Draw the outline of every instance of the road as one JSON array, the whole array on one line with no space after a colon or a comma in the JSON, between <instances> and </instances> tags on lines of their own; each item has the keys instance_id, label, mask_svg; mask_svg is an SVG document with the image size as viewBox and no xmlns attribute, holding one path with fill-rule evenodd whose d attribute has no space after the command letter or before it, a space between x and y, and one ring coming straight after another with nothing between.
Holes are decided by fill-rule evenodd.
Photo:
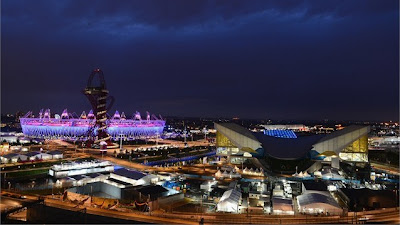
<instances>
[{"instance_id":1,"label":"road","mask_svg":"<svg viewBox=\"0 0 400 225\"><path fill-rule=\"evenodd\" d=\"M198 224L198 222L183 220L176 218L169 218L157 217L144 214L133 213L129 212L122 212L111 210L96 208L86 207L87 213L97 215L104 216L123 219L129 220L133 220L141 222L149 223L164 224ZM61 202L60 200L52 199L46 199L45 202L46 205L59 208L68 209L76 211L75 205L67 202ZM81 205L79 208L83 208Z\"/></svg>"},{"instance_id":2,"label":"road","mask_svg":"<svg viewBox=\"0 0 400 225\"><path fill-rule=\"evenodd\" d=\"M97 208L87 207L87 213L123 219L154 223L183 224L198 224L199 218L204 218L205 224L246 224L250 223L255 224L288 224L335 223L339 223L339 224L360 222L360 219L367 218L369 223L379 222L383 223L400 224L399 212L399 208L392 208L369 211L355 213L351 212L346 216L341 217L337 216L310 216L300 215L290 216L268 215L264 214L247 216L246 214L235 214L213 213L206 214L190 213L172 213L152 212L150 216L148 213L123 212ZM58 199L45 198L45 204L49 206L61 208L69 210L77 211L76 205L68 202L63 202ZM26 201L31 201L38 198L35 196L27 196L27 200L15 199L2 196L1 204L16 207ZM84 206L79 206L81 210Z\"/></svg>"},{"instance_id":3,"label":"road","mask_svg":"<svg viewBox=\"0 0 400 225\"><path fill-rule=\"evenodd\" d=\"M22 202L18 199L13 198L4 196L1 196L0 207L2 213L6 211L11 209L20 207L22 206Z\"/></svg>"},{"instance_id":4,"label":"road","mask_svg":"<svg viewBox=\"0 0 400 225\"><path fill-rule=\"evenodd\" d=\"M374 163L376 162L372 163L371 161L371 167L381 170L382 170L388 173L400 176L399 168L397 168L390 166L382 164Z\"/></svg>"}]
</instances>

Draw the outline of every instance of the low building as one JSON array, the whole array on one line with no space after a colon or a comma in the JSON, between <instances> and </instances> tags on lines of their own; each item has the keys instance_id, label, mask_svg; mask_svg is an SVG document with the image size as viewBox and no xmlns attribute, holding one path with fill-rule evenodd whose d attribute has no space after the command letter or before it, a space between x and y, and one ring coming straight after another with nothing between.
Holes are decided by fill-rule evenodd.
<instances>
[{"instance_id":1,"label":"low building","mask_svg":"<svg viewBox=\"0 0 400 225\"><path fill-rule=\"evenodd\" d=\"M10 153L2 156L0 156L0 159L2 163L15 163L21 161L25 161L27 160L27 156L16 153Z\"/></svg>"},{"instance_id":2,"label":"low building","mask_svg":"<svg viewBox=\"0 0 400 225\"><path fill-rule=\"evenodd\" d=\"M212 191L212 188L217 185L218 182L216 181L208 180L204 182L200 185L200 189L204 191L208 191L208 192Z\"/></svg>"},{"instance_id":3,"label":"low building","mask_svg":"<svg viewBox=\"0 0 400 225\"><path fill-rule=\"evenodd\" d=\"M241 200L242 195L241 192L234 189L229 189L231 190L225 191L217 205L217 211L219 212L223 212L238 213L239 209L239 204Z\"/></svg>"},{"instance_id":4,"label":"low building","mask_svg":"<svg viewBox=\"0 0 400 225\"><path fill-rule=\"evenodd\" d=\"M343 210L335 200L334 198L329 195L325 195L320 193L308 193L297 196L297 202L299 210L300 213L311 214L318 214L337 215L341 215L343 212Z\"/></svg>"},{"instance_id":5,"label":"low building","mask_svg":"<svg viewBox=\"0 0 400 225\"><path fill-rule=\"evenodd\" d=\"M93 173L92 174L82 175L77 175L69 177L72 181L72 186L82 186L87 184L90 183L98 182L107 180L109 178L109 174Z\"/></svg>"},{"instance_id":6,"label":"low building","mask_svg":"<svg viewBox=\"0 0 400 225\"><path fill-rule=\"evenodd\" d=\"M272 194L274 197L283 197L284 195L284 190L283 190L281 185L275 185L275 189L274 187Z\"/></svg>"},{"instance_id":7,"label":"low building","mask_svg":"<svg viewBox=\"0 0 400 225\"><path fill-rule=\"evenodd\" d=\"M73 181L73 186L82 186L89 182L91 178L85 175L77 175L70 177Z\"/></svg>"},{"instance_id":8,"label":"low building","mask_svg":"<svg viewBox=\"0 0 400 225\"><path fill-rule=\"evenodd\" d=\"M159 180L159 179L156 175L150 174L146 174L133 170L123 168L116 170L110 174L110 178L116 179L128 183L132 184L133 186L144 185L156 184Z\"/></svg>"},{"instance_id":9,"label":"low building","mask_svg":"<svg viewBox=\"0 0 400 225\"><path fill-rule=\"evenodd\" d=\"M93 173L97 173L110 172L114 171L114 166L109 162L107 161L94 160L87 162L75 162L53 165L49 170L49 175L54 177L57 178L68 177L78 175L84 175Z\"/></svg>"},{"instance_id":10,"label":"low building","mask_svg":"<svg viewBox=\"0 0 400 225\"><path fill-rule=\"evenodd\" d=\"M63 157L63 153L61 151L55 150L56 151L51 151L47 153L52 156L52 159L62 159Z\"/></svg>"},{"instance_id":11,"label":"low building","mask_svg":"<svg viewBox=\"0 0 400 225\"><path fill-rule=\"evenodd\" d=\"M25 154L27 156L29 161L42 160L48 160L52 159L52 155L45 153L43 153L35 151L36 152L29 152Z\"/></svg>"},{"instance_id":12,"label":"low building","mask_svg":"<svg viewBox=\"0 0 400 225\"><path fill-rule=\"evenodd\" d=\"M0 138L0 142L7 141L5 142L12 143L17 143L18 139L18 137L13 135L1 135Z\"/></svg>"}]
</instances>

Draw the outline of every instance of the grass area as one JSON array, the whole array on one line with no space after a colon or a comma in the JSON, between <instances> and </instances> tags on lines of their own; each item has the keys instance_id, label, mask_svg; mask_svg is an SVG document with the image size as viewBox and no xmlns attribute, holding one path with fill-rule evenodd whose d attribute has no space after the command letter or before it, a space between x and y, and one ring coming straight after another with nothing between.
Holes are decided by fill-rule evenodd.
<instances>
[{"instance_id":1,"label":"grass area","mask_svg":"<svg viewBox=\"0 0 400 225\"><path fill-rule=\"evenodd\" d=\"M6 177L8 178L12 178L27 177L37 175L43 174L47 174L48 173L48 169L38 169L36 170L23 171L13 172L7 173Z\"/></svg>"}]
</instances>

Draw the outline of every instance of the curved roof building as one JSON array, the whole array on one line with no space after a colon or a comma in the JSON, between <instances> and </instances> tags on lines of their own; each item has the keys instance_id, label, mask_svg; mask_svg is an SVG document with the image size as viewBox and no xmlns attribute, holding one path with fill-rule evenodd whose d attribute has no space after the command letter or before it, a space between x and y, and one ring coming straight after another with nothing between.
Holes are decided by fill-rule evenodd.
<instances>
[{"instance_id":1,"label":"curved roof building","mask_svg":"<svg viewBox=\"0 0 400 225\"><path fill-rule=\"evenodd\" d=\"M299 195L297 198L297 203L300 212L305 213L317 214L318 213L328 213L331 215L341 215L343 211L343 210L332 196L319 193L307 193L305 194Z\"/></svg>"},{"instance_id":2,"label":"curved roof building","mask_svg":"<svg viewBox=\"0 0 400 225\"><path fill-rule=\"evenodd\" d=\"M274 160L298 160L307 159L315 161L321 161L330 162L332 166L338 168L340 160L352 162L368 162L367 152L368 148L367 135L369 131L369 126L363 126L353 125L332 133L323 135L314 135L297 137L292 131L285 131L262 133L254 133L243 127L233 123L215 123L215 128L217 131L217 154L221 156L229 156L229 158L242 158L251 157L261 159L268 158Z\"/></svg>"}]
</instances>

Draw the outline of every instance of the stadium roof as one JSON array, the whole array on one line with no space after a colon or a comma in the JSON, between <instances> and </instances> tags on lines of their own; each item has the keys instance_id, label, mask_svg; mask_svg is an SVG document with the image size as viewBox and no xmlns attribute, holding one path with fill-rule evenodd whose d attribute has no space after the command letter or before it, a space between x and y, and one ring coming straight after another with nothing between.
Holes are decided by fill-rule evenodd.
<instances>
[{"instance_id":1,"label":"stadium roof","mask_svg":"<svg viewBox=\"0 0 400 225\"><path fill-rule=\"evenodd\" d=\"M343 128L345 129L338 130L333 132L328 135L327 135L319 140L319 142L321 142L329 140L349 133L360 129L365 127L367 126L357 125L350 125L350 126Z\"/></svg>"},{"instance_id":2,"label":"stadium roof","mask_svg":"<svg viewBox=\"0 0 400 225\"><path fill-rule=\"evenodd\" d=\"M322 134L302 136L295 138L282 138L270 136L260 133L253 133L246 128L234 123L215 123L215 128L224 135L236 146L242 151L267 155L279 159L299 159L305 157L312 149L319 153L323 153L327 151L332 151L337 154L343 149L369 131L368 126L354 125L349 126L341 130L336 131L330 134ZM264 150L264 154L257 150L261 148ZM325 141L334 142L334 143L328 145ZM340 142L335 140L340 139Z\"/></svg>"},{"instance_id":3,"label":"stadium roof","mask_svg":"<svg viewBox=\"0 0 400 225\"><path fill-rule=\"evenodd\" d=\"M218 123L218 125L220 125L233 131L249 138L253 140L258 141L258 140L253 134L251 131L237 124L233 123Z\"/></svg>"},{"instance_id":4,"label":"stadium roof","mask_svg":"<svg viewBox=\"0 0 400 225\"><path fill-rule=\"evenodd\" d=\"M260 141L264 149L266 154L276 158L300 158L306 155L312 148L312 146L322 138L323 138L323 135L318 135L306 136L295 138L278 138L266 135L262 133L254 133L255 137Z\"/></svg>"}]
</instances>

